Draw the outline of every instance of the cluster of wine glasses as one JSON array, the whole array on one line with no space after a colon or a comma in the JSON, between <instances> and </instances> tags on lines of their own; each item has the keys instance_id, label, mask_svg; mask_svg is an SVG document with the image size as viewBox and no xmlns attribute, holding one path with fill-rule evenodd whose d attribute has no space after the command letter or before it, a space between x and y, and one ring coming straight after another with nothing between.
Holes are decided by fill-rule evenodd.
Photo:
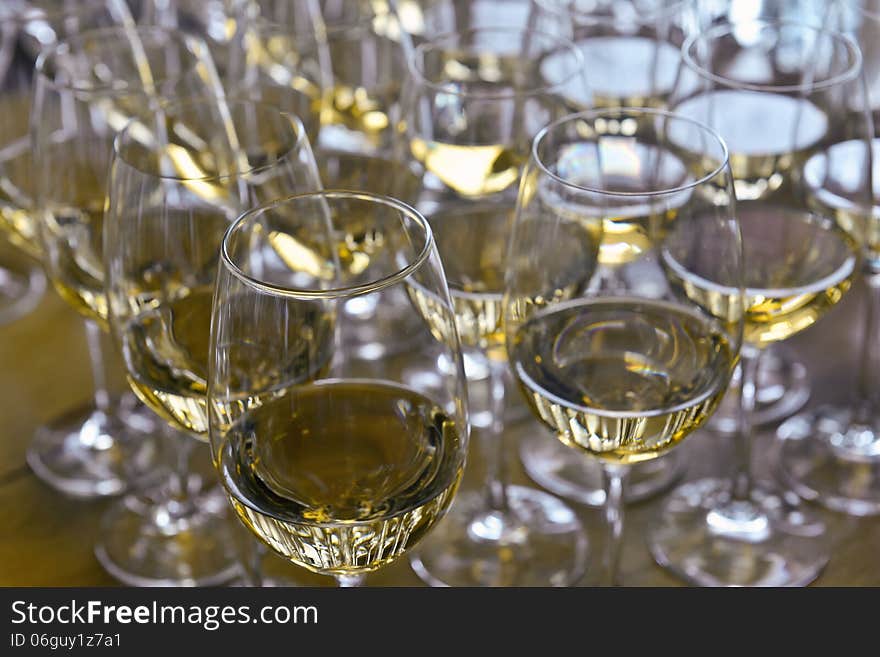
<instances>
[{"instance_id":1,"label":"cluster of wine glasses","mask_svg":"<svg viewBox=\"0 0 880 657\"><path fill-rule=\"evenodd\" d=\"M0 253L0 323L33 311L48 282L84 318L95 379L95 400L36 431L27 458L35 474L65 495L88 498L122 495L104 515L95 555L110 574L129 585L270 583L261 571L267 551L348 587L405 555L420 578L433 586L569 586L587 581L618 585L626 503L668 494L651 520L645 555L693 585L807 585L831 558L827 530L816 505L855 515L880 514L880 430L870 382L880 328L880 211L874 186L874 110L880 110L880 0L735 0L13 0L0 7L0 225L8 243ZM810 394L807 368L777 344L809 328L859 284L869 294L855 403L800 412ZM687 435L725 450L732 437L736 467L704 479L687 478ZM469 448L482 451L485 483L459 492ZM106 387L110 355L120 354L132 392L114 396ZM607 531L587 537L577 505L601 507ZM769 450L752 446L756 426L783 421ZM536 487L510 484L508 463L515 452ZM775 481L758 480L752 464L770 461ZM603 551L598 573L587 568L598 545Z\"/></svg>"}]
</instances>

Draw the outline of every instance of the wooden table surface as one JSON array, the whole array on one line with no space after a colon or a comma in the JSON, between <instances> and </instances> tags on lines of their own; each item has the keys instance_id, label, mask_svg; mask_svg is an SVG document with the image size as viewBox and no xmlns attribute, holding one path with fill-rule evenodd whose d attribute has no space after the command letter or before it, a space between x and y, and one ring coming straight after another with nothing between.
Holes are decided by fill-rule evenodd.
<instances>
[{"instance_id":1,"label":"wooden table surface","mask_svg":"<svg viewBox=\"0 0 880 657\"><path fill-rule=\"evenodd\" d=\"M90 399L91 379L82 321L50 290L34 313L0 328L0 580L0 585L53 586L115 585L115 580L102 570L92 553L102 515L112 501L75 501L62 496L36 478L25 463L25 451L32 434L39 425ZM810 405L828 401L845 401L852 393L860 326L862 296L857 288L824 320L789 343L809 366L814 387ZM880 519L858 519L819 510L827 521L833 548L832 559L815 586L880 586ZM629 507L621 576L626 586L675 586L681 583L654 563L644 543L645 527L658 510L662 497ZM682 447L689 467L687 477L728 471L732 453L727 440L704 431L689 438ZM588 531L591 545L591 565L579 584L589 586L598 582L604 530L599 510L575 505ZM405 559L368 578L369 585L422 586ZM331 580L288 565L275 564L293 581L305 585L331 585ZM464 487L478 486L480 475L479 449L475 448ZM512 477L517 483L527 482L511 449ZM543 430L528 422L512 428L511 438L525 431ZM756 451L756 462L766 449L769 432L762 433Z\"/></svg>"}]
</instances>

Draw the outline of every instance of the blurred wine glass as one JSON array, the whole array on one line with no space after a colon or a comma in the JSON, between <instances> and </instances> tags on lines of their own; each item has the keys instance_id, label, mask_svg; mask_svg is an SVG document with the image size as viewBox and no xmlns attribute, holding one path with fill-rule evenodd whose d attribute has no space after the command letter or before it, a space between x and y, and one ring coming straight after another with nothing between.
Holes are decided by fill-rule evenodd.
<instances>
[{"instance_id":1,"label":"blurred wine glass","mask_svg":"<svg viewBox=\"0 0 880 657\"><path fill-rule=\"evenodd\" d=\"M117 578L134 585L167 584L205 585L226 582L239 572L237 539L214 476L194 477L190 456L199 441L207 441L208 423L207 397L211 309L221 240L229 225L245 210L295 191L311 191L321 186L302 122L273 106L209 96L152 107L152 113L132 120L114 142L104 237L111 324L123 355L130 384L146 405L177 431L178 464L171 482L149 500L128 498L111 508L103 519L101 540L95 552L103 566ZM295 243L277 243L278 250L298 258Z\"/></svg>"},{"instance_id":2,"label":"blurred wine glass","mask_svg":"<svg viewBox=\"0 0 880 657\"><path fill-rule=\"evenodd\" d=\"M485 431L486 483L481 490L461 495L448 519L411 559L418 574L430 584L484 586L569 585L583 575L587 540L575 513L558 499L534 488L510 485L507 479L505 428L506 371L501 308L507 239L516 203L516 193L532 139L542 126L568 112L563 93L577 87L585 95L581 56L572 41L527 28L475 28L433 37L418 44L411 59L402 100L402 120L398 138L398 159L409 162L421 174L417 207L429 219L444 264L465 354L466 371L471 385L473 423ZM412 380L428 378L434 372L411 372ZM441 359L435 369L445 367Z\"/></svg>"},{"instance_id":3,"label":"blurred wine glass","mask_svg":"<svg viewBox=\"0 0 880 657\"><path fill-rule=\"evenodd\" d=\"M835 510L856 515L874 515L880 513L880 412L876 401L878 354L880 335L880 168L880 140L874 138L866 161L860 140L837 143L824 152L815 154L803 167L803 176L810 204L845 225L866 221L864 272L866 297L855 392L850 404L825 405L792 418L779 427L777 434L780 439L777 470L783 481L802 497ZM880 115L880 52L877 47L880 34L880 3L875 0L837 0L828 7L830 24L847 34L859 44L863 56L868 104L876 129ZM870 166L870 208L865 207L862 175L866 166ZM845 111L850 115L859 111L857 96Z\"/></svg>"},{"instance_id":4,"label":"blurred wine glass","mask_svg":"<svg viewBox=\"0 0 880 657\"><path fill-rule=\"evenodd\" d=\"M740 382L741 423L736 437L737 469L731 481L710 478L689 482L674 491L651 534L650 546L657 561L692 583L704 585L804 585L813 581L830 558L825 525L785 491L776 490L769 482L754 481L752 452L756 373L764 348L804 331L827 313L847 294L861 267L865 229L863 218L847 221L812 200L810 162L824 154L830 170L838 157L854 161L853 195L867 208L870 191L869 143L873 129L867 106L860 51L846 35L800 23L762 19L717 24L702 34L691 36L683 48L685 64L698 83L684 87L672 104L676 112L710 124L721 134L730 149L746 265L746 318ZM693 285L691 293L711 297L715 293ZM842 155L839 144L854 144Z\"/></svg>"}]
</instances>

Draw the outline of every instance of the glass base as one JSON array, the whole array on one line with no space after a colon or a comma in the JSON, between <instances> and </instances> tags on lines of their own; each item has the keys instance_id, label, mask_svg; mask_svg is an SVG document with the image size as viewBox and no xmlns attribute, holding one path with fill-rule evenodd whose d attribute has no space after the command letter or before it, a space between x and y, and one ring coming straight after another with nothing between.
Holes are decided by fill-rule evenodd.
<instances>
[{"instance_id":1,"label":"glass base","mask_svg":"<svg viewBox=\"0 0 880 657\"><path fill-rule=\"evenodd\" d=\"M45 276L40 268L31 260L22 254L13 253L11 248L4 245L0 250L0 309L0 324L10 323L34 310L44 295L47 285Z\"/></svg>"},{"instance_id":2,"label":"glass base","mask_svg":"<svg viewBox=\"0 0 880 657\"><path fill-rule=\"evenodd\" d=\"M130 496L115 504L105 515L102 522L100 542L95 546L95 554L100 564L111 576L130 586L208 586L225 584L242 575L239 560L239 529L229 511L227 502L216 488L202 495L188 510L180 509L174 500L156 506L147 500Z\"/></svg>"},{"instance_id":3,"label":"glass base","mask_svg":"<svg viewBox=\"0 0 880 657\"><path fill-rule=\"evenodd\" d=\"M749 501L731 501L729 493L729 482L716 479L702 479L679 486L665 504L648 537L649 549L657 562L691 584L713 587L731 586L748 587L805 586L817 578L829 559L825 525L801 505L793 492L780 496L763 484L755 486Z\"/></svg>"},{"instance_id":4,"label":"glass base","mask_svg":"<svg viewBox=\"0 0 880 657\"><path fill-rule=\"evenodd\" d=\"M154 422L150 422L132 409L124 410L117 416L107 415L91 405L75 410L36 431L27 450L26 459L33 472L42 480L57 490L72 497L88 499L121 494L130 487L145 486L162 475L162 440Z\"/></svg>"},{"instance_id":5,"label":"glass base","mask_svg":"<svg viewBox=\"0 0 880 657\"><path fill-rule=\"evenodd\" d=\"M509 587L550 586L562 587L572 585L583 576L587 565L588 542L581 523L573 511L558 499L538 490L517 486L508 486L509 513L503 514L487 510L485 496L475 492L458 494L449 513L409 558L417 575L431 586Z\"/></svg>"},{"instance_id":6,"label":"glass base","mask_svg":"<svg viewBox=\"0 0 880 657\"><path fill-rule=\"evenodd\" d=\"M810 395L810 387L807 369L801 362L797 361L791 350L781 345L777 345L763 354L760 361L757 379L758 384L756 406L753 416L753 426L762 426L776 423L798 412L808 402ZM731 434L737 431L738 403L735 394L731 393L726 396L708 423L710 429L722 433ZM738 389L738 369L729 387L732 392Z\"/></svg>"},{"instance_id":7,"label":"glass base","mask_svg":"<svg viewBox=\"0 0 880 657\"><path fill-rule=\"evenodd\" d=\"M520 459L528 476L539 485L555 494L588 506L603 507L605 500L602 470L598 461L576 450L572 449L546 433L535 431L520 440ZM669 489L683 476L685 469L679 450L674 450L665 456L631 466L624 493L626 503L636 503L653 497Z\"/></svg>"},{"instance_id":8,"label":"glass base","mask_svg":"<svg viewBox=\"0 0 880 657\"><path fill-rule=\"evenodd\" d=\"M880 424L868 425L852 424L852 409L824 406L796 416L783 423L778 430L774 461L777 477L804 499L820 504L830 509L857 516L880 515Z\"/></svg>"}]
</instances>

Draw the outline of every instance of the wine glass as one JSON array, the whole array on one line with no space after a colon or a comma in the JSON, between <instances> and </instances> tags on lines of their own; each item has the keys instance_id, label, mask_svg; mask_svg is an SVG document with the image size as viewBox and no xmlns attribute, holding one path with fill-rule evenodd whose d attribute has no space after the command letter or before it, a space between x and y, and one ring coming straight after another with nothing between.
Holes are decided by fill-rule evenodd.
<instances>
[{"instance_id":1,"label":"wine glass","mask_svg":"<svg viewBox=\"0 0 880 657\"><path fill-rule=\"evenodd\" d=\"M855 392L851 404L825 405L792 418L778 428L777 471L783 481L802 497L835 510L856 515L874 515L880 512L880 412L877 407L874 374L876 370L878 337L880 333L880 160L880 140L874 138L866 158L861 140L835 143L825 152L815 154L804 164L803 177L810 204L841 223L865 222L866 250L864 265L866 304ZM880 62L876 39L880 31L880 4L875 0L838 0L829 6L830 23L848 34L860 45L867 82L867 101L876 126L880 111L880 89L877 84ZM866 166L871 166L871 208L865 210L863 177ZM850 114L860 111L855 103L844 109Z\"/></svg>"},{"instance_id":2,"label":"wine glass","mask_svg":"<svg viewBox=\"0 0 880 657\"><path fill-rule=\"evenodd\" d=\"M132 8L132 14L138 24L163 27L175 32L180 32L204 40L208 48L217 71L224 85L234 85L238 81L244 56L243 42L252 0L125 0ZM109 0L117 3L121 0Z\"/></svg>"},{"instance_id":3,"label":"wine glass","mask_svg":"<svg viewBox=\"0 0 880 657\"><path fill-rule=\"evenodd\" d=\"M756 376L755 407L752 417L753 426L760 427L777 423L797 413L808 401L811 395L809 372L805 364L787 343L778 343L768 347L762 356ZM828 18L829 3L822 0L764 0L760 3L701 0L696 5L700 11L699 24L704 28L717 22L752 20L759 18L789 20L822 27ZM722 404L710 422L710 428L720 434L732 435L737 432L739 424L739 401L733 392ZM730 387L735 392L738 388L738 370Z\"/></svg>"},{"instance_id":4,"label":"wine glass","mask_svg":"<svg viewBox=\"0 0 880 657\"><path fill-rule=\"evenodd\" d=\"M573 109L580 110L592 107L665 107L678 75L681 60L680 49L686 35L697 31L703 18L694 0L533 0L532 17L545 28L567 36L575 41L583 56L586 75L591 94L586 99L570 93L568 99ZM520 459L529 477L551 492L590 506L604 505L603 476L598 462L540 433L525 436L520 442ZM679 449L660 458L632 465L624 494L628 503L649 499L674 485L684 474L684 460ZM599 260L601 274L609 287L616 284L614 278L618 262L639 255L639 234L615 233L615 224L609 222Z\"/></svg>"},{"instance_id":5,"label":"wine glass","mask_svg":"<svg viewBox=\"0 0 880 657\"><path fill-rule=\"evenodd\" d=\"M106 385L114 374L104 361L102 341L107 325L101 246L101 226L112 137L132 113L140 111L150 98L185 91L209 90L211 81L206 78L209 61L203 43L156 28L134 29L129 17L119 26L81 32L44 47L36 62L30 118L29 154L32 159L33 219L46 272L59 294L86 319L86 330L95 380L94 402L38 429L27 450L27 462L38 476L69 495L87 497L118 494L131 483L156 475L156 444L151 435L156 425L125 402L111 397ZM139 77L150 72L151 80Z\"/></svg>"},{"instance_id":6,"label":"wine glass","mask_svg":"<svg viewBox=\"0 0 880 657\"><path fill-rule=\"evenodd\" d=\"M318 149L388 155L399 116L398 103L401 83L406 69L406 53L413 49L409 33L402 30L393 8L386 3L375 3L364 0L323 0L321 5L333 85L325 91L322 107L322 128ZM274 0L259 0L266 3Z\"/></svg>"},{"instance_id":7,"label":"wine glass","mask_svg":"<svg viewBox=\"0 0 880 657\"><path fill-rule=\"evenodd\" d=\"M333 575L341 586L357 586L366 574L401 557L429 532L449 508L462 475L468 440L465 382L459 342L443 270L427 221L411 208L396 200L366 193L333 190L289 197L247 212L231 227L224 238L213 312L209 404L214 462L235 511L246 527L278 554L314 572ZM419 329L432 337L454 365L426 387L408 383L401 374L409 364L429 365L430 355L414 350L402 355L379 375L335 346L348 314L340 311L348 299L378 294L380 307L409 297L411 312L419 318ZM357 263L347 260L335 235L346 231L346 221L368 215L387 246L376 257Z\"/></svg>"},{"instance_id":8,"label":"wine glass","mask_svg":"<svg viewBox=\"0 0 880 657\"><path fill-rule=\"evenodd\" d=\"M565 445L600 460L605 479L605 515L608 525L604 579L617 585L623 522L622 489L629 465L661 456L706 422L727 390L738 356L743 326L743 264L739 223L734 210L733 183L725 146L718 135L700 123L660 110L645 108L607 108L570 115L548 126L535 140L529 165L523 175L508 259L504 315L509 363L532 411ZM598 259L598 246L590 239L577 240L576 234L608 229L610 217L618 230L642 234L640 256L617 263L617 286L606 286L601 276L584 277L584 263Z\"/></svg>"},{"instance_id":9,"label":"wine glass","mask_svg":"<svg viewBox=\"0 0 880 657\"><path fill-rule=\"evenodd\" d=\"M580 54L571 41L535 30L514 28L475 28L434 37L416 46L401 100L403 120L398 142L398 160L409 161L422 178L416 206L430 222L444 264L465 354L465 368L470 384L473 425L485 430L486 482L482 490L462 494L442 527L412 555L412 564L421 578L433 585L466 586L569 585L584 573L587 548L585 533L575 513L558 499L537 489L508 484L506 469L508 447L504 438L506 370L501 315L506 242L516 202L516 191L532 138L548 122L568 112L562 94L578 87L585 94ZM445 366L440 353L438 364L427 372L412 371L411 378L420 380Z\"/></svg>"},{"instance_id":10,"label":"wine glass","mask_svg":"<svg viewBox=\"0 0 880 657\"><path fill-rule=\"evenodd\" d=\"M310 143L318 143L321 118L321 105L324 92L331 87L329 63L325 56L327 49L315 32L291 33L286 25L256 21L249 25L243 37L244 57L241 62L243 69L242 74L226 85L233 95L244 96L273 105L299 117L303 121Z\"/></svg>"},{"instance_id":11,"label":"wine glass","mask_svg":"<svg viewBox=\"0 0 880 657\"><path fill-rule=\"evenodd\" d=\"M213 476L203 477L202 490L189 468L190 453L199 440L208 440L207 389L211 305L222 236L242 211L297 190L310 191L320 187L314 162L302 123L272 105L205 97L152 107L153 114L132 120L114 141L104 236L107 283L112 328L120 346L132 389L153 411L181 433L176 477L150 504L130 498L114 506L104 518L97 556L109 573L130 584L206 584L223 582L238 573L235 536Z\"/></svg>"},{"instance_id":12,"label":"wine glass","mask_svg":"<svg viewBox=\"0 0 880 657\"><path fill-rule=\"evenodd\" d=\"M700 14L694 0L534 0L534 14L546 25L554 25L557 31L570 37L577 43L583 55L592 93L589 102L573 97L574 105L602 107L665 107L675 86L680 65L680 48L687 35L698 30Z\"/></svg>"},{"instance_id":13,"label":"wine glass","mask_svg":"<svg viewBox=\"0 0 880 657\"><path fill-rule=\"evenodd\" d=\"M778 19L721 23L687 41L682 52L689 75L696 78L672 104L676 112L703 121L716 128L729 147L743 235L747 298L740 387L741 421L736 438L737 470L731 481L710 478L688 482L673 492L651 533L650 546L657 561L692 583L704 585L806 585L818 575L830 556L823 522L797 503L797 498L756 479L752 472L752 413L755 403L755 376L764 347L787 339L814 324L843 298L861 268L864 225L860 220L845 221L812 200L810 163L817 153L825 153L829 164L840 155L839 144L852 143L865 147L846 150L855 174L852 181L853 197L868 206L870 168L867 157L872 126L866 107L861 55L851 38L824 29ZM691 294L707 296L711 291L694 288Z\"/></svg>"}]
</instances>

